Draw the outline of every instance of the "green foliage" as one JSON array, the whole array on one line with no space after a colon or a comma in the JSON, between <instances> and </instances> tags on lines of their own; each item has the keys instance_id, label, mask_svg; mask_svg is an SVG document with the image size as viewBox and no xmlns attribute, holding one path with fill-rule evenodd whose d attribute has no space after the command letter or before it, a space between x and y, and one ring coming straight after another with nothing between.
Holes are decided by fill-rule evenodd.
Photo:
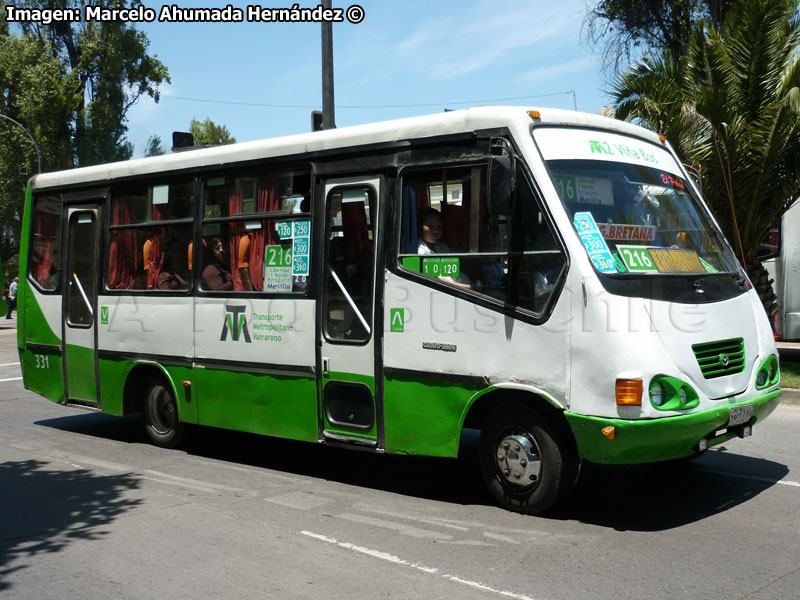
<instances>
[{"instance_id":1,"label":"green foliage","mask_svg":"<svg viewBox=\"0 0 800 600\"><path fill-rule=\"evenodd\" d=\"M158 100L158 85L169 80L167 68L156 58L149 55L147 36L124 22L92 23L19 23L20 30L8 30L4 3L0 8L0 113L16 120L31 133L41 150L44 172L130 158L133 146L126 140L128 111L144 94ZM29 139L18 126L0 119L0 257L7 258L17 249L26 181L37 170L35 151ZM20 0L14 3L18 8L75 8L86 4L80 0ZM140 0L102 0L93 3L111 8L123 8L140 4Z\"/></svg>"},{"instance_id":2,"label":"green foliage","mask_svg":"<svg viewBox=\"0 0 800 600\"><path fill-rule=\"evenodd\" d=\"M701 22L695 26L686 53L678 56L666 50L657 58L643 60L615 81L613 93L617 118L634 121L665 134L683 161L700 173L702 190L725 233L750 271L754 267L756 254L771 225L800 193L800 63L796 57L800 38L800 23L794 11L782 0L744 0L732 9L718 27Z\"/></svg>"},{"instance_id":3,"label":"green foliage","mask_svg":"<svg viewBox=\"0 0 800 600\"><path fill-rule=\"evenodd\" d=\"M686 53L695 23L701 20L716 25L722 22L731 8L737 4L737 0L601 0L588 9L585 25L588 39L592 44L602 47L604 63L610 70L615 72L634 55L653 57L665 51L678 55Z\"/></svg>"},{"instance_id":4,"label":"green foliage","mask_svg":"<svg viewBox=\"0 0 800 600\"><path fill-rule=\"evenodd\" d=\"M164 155L166 153L162 145L161 137L157 135L153 135L148 138L145 151L144 153L144 157L148 157Z\"/></svg>"},{"instance_id":5,"label":"green foliage","mask_svg":"<svg viewBox=\"0 0 800 600\"><path fill-rule=\"evenodd\" d=\"M232 137L230 133L226 127L215 124L208 116L203 122L193 119L190 124L189 132L193 135L196 146L209 145L224 145L236 143L236 139Z\"/></svg>"}]
</instances>

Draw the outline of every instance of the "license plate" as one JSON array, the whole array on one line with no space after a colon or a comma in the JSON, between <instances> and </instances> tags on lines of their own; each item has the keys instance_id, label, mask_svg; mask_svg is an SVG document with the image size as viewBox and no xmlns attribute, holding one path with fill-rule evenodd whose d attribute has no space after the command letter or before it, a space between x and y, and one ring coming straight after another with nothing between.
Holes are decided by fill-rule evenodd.
<instances>
[{"instance_id":1,"label":"license plate","mask_svg":"<svg viewBox=\"0 0 800 600\"><path fill-rule=\"evenodd\" d=\"M741 406L730 407L729 419L728 426L731 427L743 424L747 422L751 419L753 411L752 405L745 405Z\"/></svg>"}]
</instances>

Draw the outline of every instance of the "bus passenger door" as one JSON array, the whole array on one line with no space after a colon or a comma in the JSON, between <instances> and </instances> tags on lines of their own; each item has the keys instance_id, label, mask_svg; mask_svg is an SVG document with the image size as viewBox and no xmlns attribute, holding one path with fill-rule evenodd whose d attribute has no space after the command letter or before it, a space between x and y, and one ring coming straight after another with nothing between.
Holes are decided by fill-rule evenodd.
<instances>
[{"instance_id":1,"label":"bus passenger door","mask_svg":"<svg viewBox=\"0 0 800 600\"><path fill-rule=\"evenodd\" d=\"M320 405L320 425L322 437L330 441L377 447L381 429L381 415L380 393L376 394L376 348L380 347L380 332L375 329L376 263L378 208L383 178L372 176L325 181L325 231L323 291L318 325L321 352Z\"/></svg>"},{"instance_id":2,"label":"bus passenger door","mask_svg":"<svg viewBox=\"0 0 800 600\"><path fill-rule=\"evenodd\" d=\"M96 406L98 402L96 344L96 300L98 273L99 208L95 205L68 208L66 271L64 275L65 287L63 313L64 317L64 355L67 396L69 401Z\"/></svg>"}]
</instances>

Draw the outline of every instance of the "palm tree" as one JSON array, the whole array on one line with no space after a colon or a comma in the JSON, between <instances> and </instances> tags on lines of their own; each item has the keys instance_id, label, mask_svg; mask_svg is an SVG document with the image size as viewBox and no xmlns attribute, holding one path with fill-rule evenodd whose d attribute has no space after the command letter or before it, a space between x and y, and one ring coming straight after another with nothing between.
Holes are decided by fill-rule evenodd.
<instances>
[{"instance_id":1,"label":"palm tree","mask_svg":"<svg viewBox=\"0 0 800 600\"><path fill-rule=\"evenodd\" d=\"M666 52L656 59L642 61L613 82L614 110L617 118L634 121L665 135L683 162L699 173L703 194L757 289L769 315L774 309L776 300L767 272L756 258L760 244L766 239L770 227L800 194L800 62L796 54L800 40L800 21L796 12L785 0L744 0L733 9L718 28L698 22L685 55Z\"/></svg>"}]
</instances>

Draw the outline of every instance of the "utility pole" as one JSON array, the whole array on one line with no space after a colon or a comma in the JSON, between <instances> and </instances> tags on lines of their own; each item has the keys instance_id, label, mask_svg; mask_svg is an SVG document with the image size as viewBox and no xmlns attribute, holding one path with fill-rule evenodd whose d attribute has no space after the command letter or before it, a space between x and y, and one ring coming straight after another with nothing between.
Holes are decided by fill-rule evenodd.
<instances>
[{"instance_id":1,"label":"utility pole","mask_svg":"<svg viewBox=\"0 0 800 600\"><path fill-rule=\"evenodd\" d=\"M322 129L335 129L334 88L333 57L332 23L323 21L321 25L322 29L322 86L323 100ZM322 0L323 9L331 9L331 0Z\"/></svg>"}]
</instances>

